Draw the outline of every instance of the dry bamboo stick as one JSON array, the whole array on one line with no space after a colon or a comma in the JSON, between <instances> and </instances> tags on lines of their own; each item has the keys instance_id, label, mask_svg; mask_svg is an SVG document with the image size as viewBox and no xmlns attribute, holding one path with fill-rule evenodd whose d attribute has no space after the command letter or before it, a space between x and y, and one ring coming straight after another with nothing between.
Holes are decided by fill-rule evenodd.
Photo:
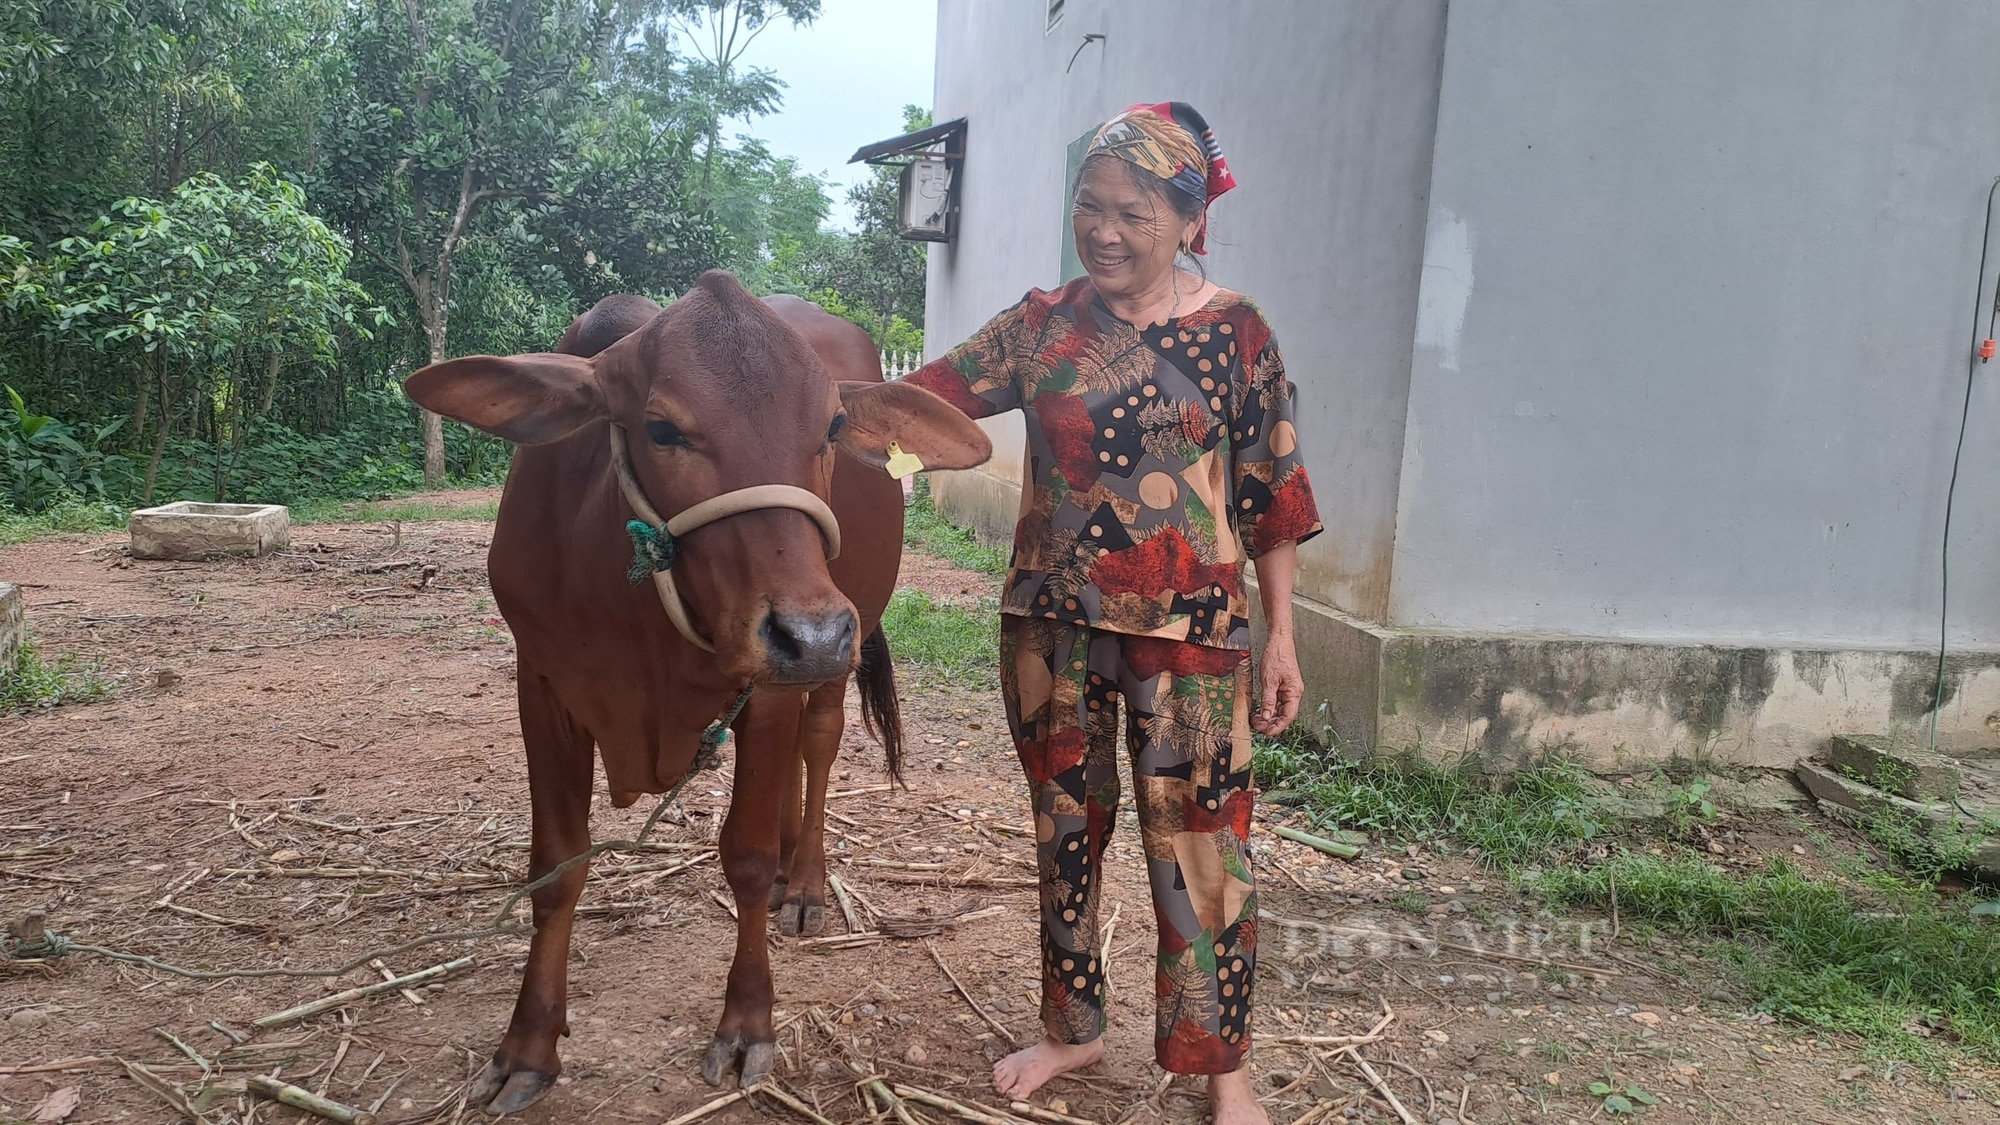
<instances>
[{"instance_id":1,"label":"dry bamboo stick","mask_svg":"<svg viewBox=\"0 0 2000 1125\"><path fill-rule=\"evenodd\" d=\"M261 934L267 932L271 927L267 924L220 916L172 902L162 902L155 905L173 912L231 928L242 929Z\"/></svg>"},{"instance_id":2,"label":"dry bamboo stick","mask_svg":"<svg viewBox=\"0 0 2000 1125\"><path fill-rule=\"evenodd\" d=\"M847 924L850 934L859 933L863 928L847 889L836 873L827 876L827 883L833 891Z\"/></svg>"},{"instance_id":3,"label":"dry bamboo stick","mask_svg":"<svg viewBox=\"0 0 2000 1125\"><path fill-rule=\"evenodd\" d=\"M1014 1101L1009 1104L1008 1109L1013 1114L1059 1125L1102 1125L1100 1123L1039 1107L1026 1102Z\"/></svg>"},{"instance_id":4,"label":"dry bamboo stick","mask_svg":"<svg viewBox=\"0 0 2000 1125\"><path fill-rule=\"evenodd\" d=\"M1404 1106L1380 1075L1356 1050L1349 1050L1349 1056L1376 1090L1381 1093L1405 1125L1422 1125Z\"/></svg>"},{"instance_id":5,"label":"dry bamboo stick","mask_svg":"<svg viewBox=\"0 0 2000 1125\"><path fill-rule=\"evenodd\" d=\"M755 1093L768 1097L776 1101L818 1125L835 1125L831 1121L797 1098L777 1085L775 1080L760 1083L753 1089Z\"/></svg>"},{"instance_id":6,"label":"dry bamboo stick","mask_svg":"<svg viewBox=\"0 0 2000 1125\"><path fill-rule=\"evenodd\" d=\"M375 1113L328 1100L302 1088L265 1076L251 1076L246 1082L246 1090L261 1096L344 1125L374 1125L379 1120Z\"/></svg>"},{"instance_id":7,"label":"dry bamboo stick","mask_svg":"<svg viewBox=\"0 0 2000 1125\"><path fill-rule=\"evenodd\" d=\"M40 1064L0 1067L0 1077L4 1077L40 1073L51 1073L87 1069L91 1067L115 1062L119 1060L111 1056L88 1056L59 1060Z\"/></svg>"},{"instance_id":8,"label":"dry bamboo stick","mask_svg":"<svg viewBox=\"0 0 2000 1125\"><path fill-rule=\"evenodd\" d=\"M867 794L889 792L893 791L893 786L889 784L864 786L830 792L826 796L827 800Z\"/></svg>"},{"instance_id":9,"label":"dry bamboo stick","mask_svg":"<svg viewBox=\"0 0 2000 1125\"><path fill-rule=\"evenodd\" d=\"M177 1087L144 1066L121 1058L117 1060L135 1082L152 1092L181 1115L201 1125L205 1125L207 1119L187 1098Z\"/></svg>"},{"instance_id":10,"label":"dry bamboo stick","mask_svg":"<svg viewBox=\"0 0 2000 1125\"><path fill-rule=\"evenodd\" d=\"M982 1006L959 981L932 942L927 937L923 942L925 947L953 987L966 1001L980 1018L995 1030L1011 1046L1019 1046L1018 1042L1007 1027L1001 1023Z\"/></svg>"},{"instance_id":11,"label":"dry bamboo stick","mask_svg":"<svg viewBox=\"0 0 2000 1125\"><path fill-rule=\"evenodd\" d=\"M155 1034L163 1038L196 1063L206 1075L214 1071L215 1065L197 1052L194 1048L163 1028L153 1028Z\"/></svg>"},{"instance_id":12,"label":"dry bamboo stick","mask_svg":"<svg viewBox=\"0 0 2000 1125\"><path fill-rule=\"evenodd\" d=\"M1305 832L1283 825L1273 825L1269 827L1273 833L1283 838L1306 845L1324 853L1345 859L1355 859L1363 853L1359 846L1339 842Z\"/></svg>"},{"instance_id":13,"label":"dry bamboo stick","mask_svg":"<svg viewBox=\"0 0 2000 1125\"><path fill-rule=\"evenodd\" d=\"M893 1086L894 1092L901 1098L937 1108L982 1125L1023 1125L1022 1120L986 1107L958 1102L928 1091L898 1083Z\"/></svg>"},{"instance_id":14,"label":"dry bamboo stick","mask_svg":"<svg viewBox=\"0 0 2000 1125\"><path fill-rule=\"evenodd\" d=\"M369 962L369 967L377 971L385 982L394 981L396 974L388 968L382 959L377 958ZM402 996L411 1004L421 1006L424 1002L421 995L406 987L399 989Z\"/></svg>"},{"instance_id":15,"label":"dry bamboo stick","mask_svg":"<svg viewBox=\"0 0 2000 1125\"><path fill-rule=\"evenodd\" d=\"M749 1096L750 1090L739 1090L718 1097L691 1111L664 1123L664 1125L688 1125Z\"/></svg>"},{"instance_id":16,"label":"dry bamboo stick","mask_svg":"<svg viewBox=\"0 0 2000 1125\"><path fill-rule=\"evenodd\" d=\"M474 879L481 882L507 882L510 877L499 873L429 871L361 866L357 867L321 867L299 868L273 867L224 869L219 873L226 876L253 876L277 878L347 878L402 877L443 880L461 880Z\"/></svg>"},{"instance_id":17,"label":"dry bamboo stick","mask_svg":"<svg viewBox=\"0 0 2000 1125\"><path fill-rule=\"evenodd\" d=\"M387 981L352 989L254 1020L253 1025L262 1028L274 1027L312 1016L379 993L398 990L413 983L421 983L453 974L471 966L475 959L469 955L452 961Z\"/></svg>"}]
</instances>

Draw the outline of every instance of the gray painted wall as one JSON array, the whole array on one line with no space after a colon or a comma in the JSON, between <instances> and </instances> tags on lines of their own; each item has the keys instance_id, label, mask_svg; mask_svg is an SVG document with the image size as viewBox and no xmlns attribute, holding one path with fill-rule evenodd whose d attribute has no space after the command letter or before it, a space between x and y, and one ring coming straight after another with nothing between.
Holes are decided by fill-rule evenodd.
<instances>
[{"instance_id":1,"label":"gray painted wall","mask_svg":"<svg viewBox=\"0 0 2000 1125\"><path fill-rule=\"evenodd\" d=\"M936 118L969 118L961 235L954 247L933 249L926 337L934 355L962 339L1030 288L1057 284L1066 199L1065 145L1133 101L1185 100L1204 111L1241 184L1215 207L1208 268L1216 282L1256 297L1272 320L1300 394L1301 433L1329 533L1302 550L1302 594L1377 621L1385 614L1422 247L1444 23L1443 0L1325 4L1280 0L1236 0L1219 26L1217 5L1196 0L1067 0L1063 23L1044 36L1045 5L1021 0L942 0L939 9ZM1020 415L995 422L996 454L990 473L1019 481ZM1086 31L1107 37L1075 54Z\"/></svg>"},{"instance_id":2,"label":"gray painted wall","mask_svg":"<svg viewBox=\"0 0 2000 1125\"><path fill-rule=\"evenodd\" d=\"M1390 621L1411 627L1686 640L1886 647L1936 644L1939 548L1945 489L1962 404L1985 192L2000 168L2000 6L1985 1L1680 0L1675 3L1456 3L1449 13L1416 355L1412 369ZM1958 645L2000 645L2000 363L1980 371L1954 521L1952 639Z\"/></svg>"},{"instance_id":3,"label":"gray painted wall","mask_svg":"<svg viewBox=\"0 0 2000 1125\"><path fill-rule=\"evenodd\" d=\"M961 242L933 253L928 338L941 351L1032 286L1057 280L1064 145L1129 102L1179 96L1208 114L1244 186L1216 206L1211 274L1267 306L1301 391L1302 430L1329 533L1303 550L1303 597L1390 628L1820 648L1916 648L1935 643L1944 492L1962 399L1985 189L2000 169L2000 6L1985 0L1713 0L1608 4L1569 0L1422 2L1239 0L1218 25L1215 5L1183 0L1069 0L1063 24L1044 36L1044 4L1010 0L941 2L936 113L971 118ZM2000 363L1977 381L1954 527L1953 644L2000 649ZM995 476L1019 480L1019 416L996 423ZM1085 31L1107 35L1064 72Z\"/></svg>"}]
</instances>

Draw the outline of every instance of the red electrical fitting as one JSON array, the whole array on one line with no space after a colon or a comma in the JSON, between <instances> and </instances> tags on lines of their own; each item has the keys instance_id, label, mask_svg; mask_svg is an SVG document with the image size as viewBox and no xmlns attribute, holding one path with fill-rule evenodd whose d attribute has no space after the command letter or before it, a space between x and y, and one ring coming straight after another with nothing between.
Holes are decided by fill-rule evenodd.
<instances>
[{"instance_id":1,"label":"red electrical fitting","mask_svg":"<svg viewBox=\"0 0 2000 1125\"><path fill-rule=\"evenodd\" d=\"M1989 337L1981 343L1978 354L1982 364L1991 360L1996 356L1996 340Z\"/></svg>"}]
</instances>

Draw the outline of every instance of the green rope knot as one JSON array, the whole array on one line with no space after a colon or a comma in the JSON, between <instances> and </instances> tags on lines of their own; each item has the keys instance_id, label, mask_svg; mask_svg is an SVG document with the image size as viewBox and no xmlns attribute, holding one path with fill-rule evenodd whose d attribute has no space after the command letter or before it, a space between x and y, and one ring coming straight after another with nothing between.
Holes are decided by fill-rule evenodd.
<instances>
[{"instance_id":1,"label":"green rope knot","mask_svg":"<svg viewBox=\"0 0 2000 1125\"><path fill-rule=\"evenodd\" d=\"M4 952L8 958L21 961L53 960L64 956L71 951L71 942L67 937L47 930L39 940L31 943L16 941L9 942Z\"/></svg>"},{"instance_id":2,"label":"green rope knot","mask_svg":"<svg viewBox=\"0 0 2000 1125\"><path fill-rule=\"evenodd\" d=\"M739 694L727 714L707 727L703 732L694 765L690 773L719 769L721 764L721 747L728 737L730 726L740 714L752 693L754 687L746 685Z\"/></svg>"},{"instance_id":3,"label":"green rope knot","mask_svg":"<svg viewBox=\"0 0 2000 1125\"><path fill-rule=\"evenodd\" d=\"M645 581L650 575L671 569L677 554L677 541L664 525L656 527L635 518L627 523L626 528L634 544L634 560L627 574L628 580L635 584Z\"/></svg>"}]
</instances>

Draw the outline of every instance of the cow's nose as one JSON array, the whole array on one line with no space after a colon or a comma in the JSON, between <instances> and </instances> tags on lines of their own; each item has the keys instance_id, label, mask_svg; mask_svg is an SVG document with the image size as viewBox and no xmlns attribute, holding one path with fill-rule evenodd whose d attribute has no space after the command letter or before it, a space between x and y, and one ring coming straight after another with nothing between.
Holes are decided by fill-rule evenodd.
<instances>
[{"instance_id":1,"label":"cow's nose","mask_svg":"<svg viewBox=\"0 0 2000 1125\"><path fill-rule=\"evenodd\" d=\"M832 614L810 615L770 611L759 630L768 650L776 682L792 684L819 683L844 677L849 673L858 625L854 612L844 609Z\"/></svg>"}]
</instances>

